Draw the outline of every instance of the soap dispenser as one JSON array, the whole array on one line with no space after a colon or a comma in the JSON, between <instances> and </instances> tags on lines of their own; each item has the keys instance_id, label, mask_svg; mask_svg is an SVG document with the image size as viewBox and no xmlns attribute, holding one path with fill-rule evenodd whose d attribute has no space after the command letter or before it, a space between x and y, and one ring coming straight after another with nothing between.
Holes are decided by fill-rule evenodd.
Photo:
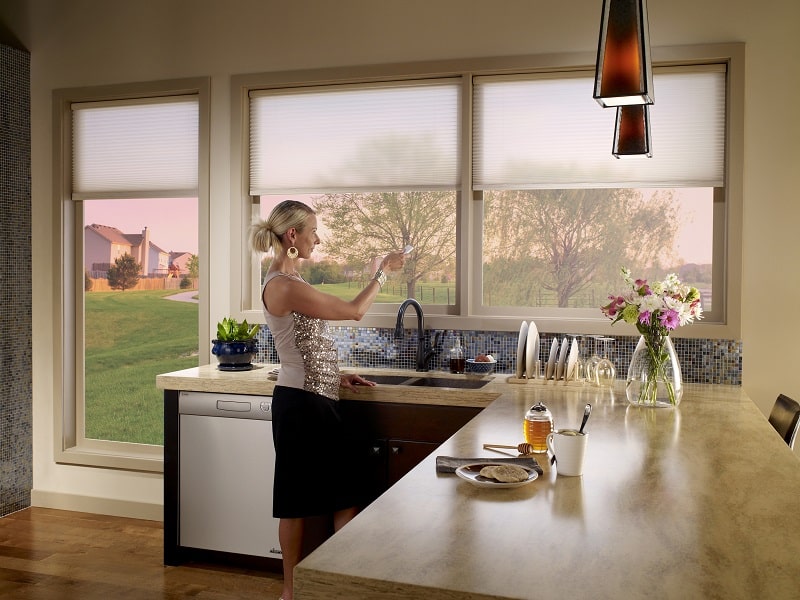
<instances>
[{"instance_id":1,"label":"soap dispenser","mask_svg":"<svg viewBox=\"0 0 800 600\"><path fill-rule=\"evenodd\" d=\"M527 443L531 444L533 453L543 453L547 452L547 437L553 430L553 423L552 414L546 406L539 401L529 409L525 415L523 423L524 436Z\"/></svg>"},{"instance_id":2,"label":"soap dispenser","mask_svg":"<svg viewBox=\"0 0 800 600\"><path fill-rule=\"evenodd\" d=\"M450 372L456 374L464 373L466 364L465 361L465 357L463 349L461 345L461 338L457 335L455 340L455 344L450 353L450 358L449 362Z\"/></svg>"}]
</instances>

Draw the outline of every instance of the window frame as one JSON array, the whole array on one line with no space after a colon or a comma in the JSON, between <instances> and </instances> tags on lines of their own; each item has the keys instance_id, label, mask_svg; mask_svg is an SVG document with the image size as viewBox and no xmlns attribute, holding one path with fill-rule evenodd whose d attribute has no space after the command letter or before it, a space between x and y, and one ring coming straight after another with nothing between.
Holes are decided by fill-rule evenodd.
<instances>
[{"instance_id":1,"label":"window frame","mask_svg":"<svg viewBox=\"0 0 800 600\"><path fill-rule=\"evenodd\" d=\"M587 53L556 54L441 61L240 75L231 78L231 133L232 137L231 188L232 207L231 238L233 306L241 318L263 323L258 286L252 284L258 277L245 234L255 212L248 184L248 99L251 91L268 88L274 89L337 84L351 84L462 76L462 179L457 210L457 277L456 304L444 310L436 306L425 306L428 327L439 329L461 329L517 331L520 318L535 318L542 332L601 334L608 335L635 334L635 329L622 324L615 327L597 309L596 316L554 314L545 309L521 309L498 315L482 309L477 282L481 282L481 193L471 190L471 163L472 77L477 76L556 71L585 71L593 68L595 55ZM676 66L723 62L727 68L726 99L724 196L715 191L715 220L714 263L722 266L714 274L714 290L721 290L723 308L720 322L701 321L675 332L679 337L696 338L738 339L741 331L741 298L743 158L744 43L653 48L653 64L659 66ZM344 326L393 327L397 305L375 305L361 321L339 323ZM723 231L716 232L717 221Z\"/></svg>"},{"instance_id":2,"label":"window frame","mask_svg":"<svg viewBox=\"0 0 800 600\"><path fill-rule=\"evenodd\" d=\"M83 102L118 101L184 95L197 95L199 124L198 137L198 204L200 275L198 330L199 340L207 339L209 334L209 181L210 81L208 77L53 90L53 179L54 209L53 238L61 242L54 244L53 265L60 265L60 279L53 304L54 334L54 367L53 390L54 414L54 458L56 463L102 467L149 472L163 472L163 445L85 439L82 428L84 409L82 394L83 387L84 349L82 333L84 325L83 200L72 198L72 105ZM210 356L209 345L199 344L199 364L208 363ZM142 193L140 197L165 197L163 191L151 194Z\"/></svg>"}]
</instances>

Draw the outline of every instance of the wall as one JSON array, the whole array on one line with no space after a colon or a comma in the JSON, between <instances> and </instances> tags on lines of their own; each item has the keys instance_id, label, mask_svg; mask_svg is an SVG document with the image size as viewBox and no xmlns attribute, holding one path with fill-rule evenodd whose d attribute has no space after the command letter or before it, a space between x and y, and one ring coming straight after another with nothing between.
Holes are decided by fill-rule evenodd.
<instances>
[{"instance_id":1,"label":"wall","mask_svg":"<svg viewBox=\"0 0 800 600\"><path fill-rule=\"evenodd\" d=\"M0 517L29 506L33 481L32 450L32 346L29 334L32 322L31 297L31 228L30 55L25 51L0 43L0 191L0 330L13 333L0 348L0 449Z\"/></svg>"},{"instance_id":2,"label":"wall","mask_svg":"<svg viewBox=\"0 0 800 600\"><path fill-rule=\"evenodd\" d=\"M440 59L596 50L601 0L573 0L569 2L457 0L228 0L142 0L126 3L101 0L7 0L0 5L0 20L31 50L32 140L34 373L33 402L34 444L34 491L42 502L70 496L80 506L85 498L111 499L126 511L130 502L157 510L161 492L160 476L55 465L52 446L54 366L49 344L53 333L52 299L60 294L58 265L51 265L57 212L53 212L51 93L56 88L199 76L212 77L210 220L214 225L214 248L210 265L214 294L209 302L212 322L229 312L231 301L224 286L229 276L230 105L229 76L242 73ZM800 381L795 375L800 321L794 316L800 285L795 265L800 264L800 246L792 243L800 216L795 174L800 163L800 125L795 106L800 93L800 73L793 62L800 53L800 40L793 29L800 20L800 4L793 0L774 0L767 10L747 0L651 0L649 4L651 40L654 47L707 43L746 42L746 54L742 332L745 391L766 412L779 392L800 398Z\"/></svg>"}]
</instances>

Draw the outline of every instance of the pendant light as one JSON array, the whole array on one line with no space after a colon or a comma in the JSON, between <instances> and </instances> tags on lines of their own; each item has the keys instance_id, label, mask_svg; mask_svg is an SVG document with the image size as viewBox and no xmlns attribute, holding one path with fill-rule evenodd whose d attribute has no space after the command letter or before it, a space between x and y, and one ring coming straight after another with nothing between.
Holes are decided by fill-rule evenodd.
<instances>
[{"instance_id":1,"label":"pendant light","mask_svg":"<svg viewBox=\"0 0 800 600\"><path fill-rule=\"evenodd\" d=\"M595 79L594 97L601 106L608 107L636 104L650 104L654 103L652 80L652 65L650 56L649 33L646 0L603 0Z\"/></svg>"},{"instance_id":2,"label":"pendant light","mask_svg":"<svg viewBox=\"0 0 800 600\"><path fill-rule=\"evenodd\" d=\"M617 107L617 113L612 154L617 158L637 157L648 158L652 157L649 110L649 105L639 104L641 105L627 105Z\"/></svg>"}]
</instances>

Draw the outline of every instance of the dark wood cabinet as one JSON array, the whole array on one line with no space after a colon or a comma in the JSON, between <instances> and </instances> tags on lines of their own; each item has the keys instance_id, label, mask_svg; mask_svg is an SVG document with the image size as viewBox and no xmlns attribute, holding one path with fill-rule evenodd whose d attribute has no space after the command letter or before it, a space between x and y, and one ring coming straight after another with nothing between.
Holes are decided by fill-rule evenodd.
<instances>
[{"instance_id":1,"label":"dark wood cabinet","mask_svg":"<svg viewBox=\"0 0 800 600\"><path fill-rule=\"evenodd\" d=\"M482 410L475 407L408 404L341 400L341 413L353 431L360 449L367 457L369 472L370 500L374 500L412 469Z\"/></svg>"}]
</instances>

